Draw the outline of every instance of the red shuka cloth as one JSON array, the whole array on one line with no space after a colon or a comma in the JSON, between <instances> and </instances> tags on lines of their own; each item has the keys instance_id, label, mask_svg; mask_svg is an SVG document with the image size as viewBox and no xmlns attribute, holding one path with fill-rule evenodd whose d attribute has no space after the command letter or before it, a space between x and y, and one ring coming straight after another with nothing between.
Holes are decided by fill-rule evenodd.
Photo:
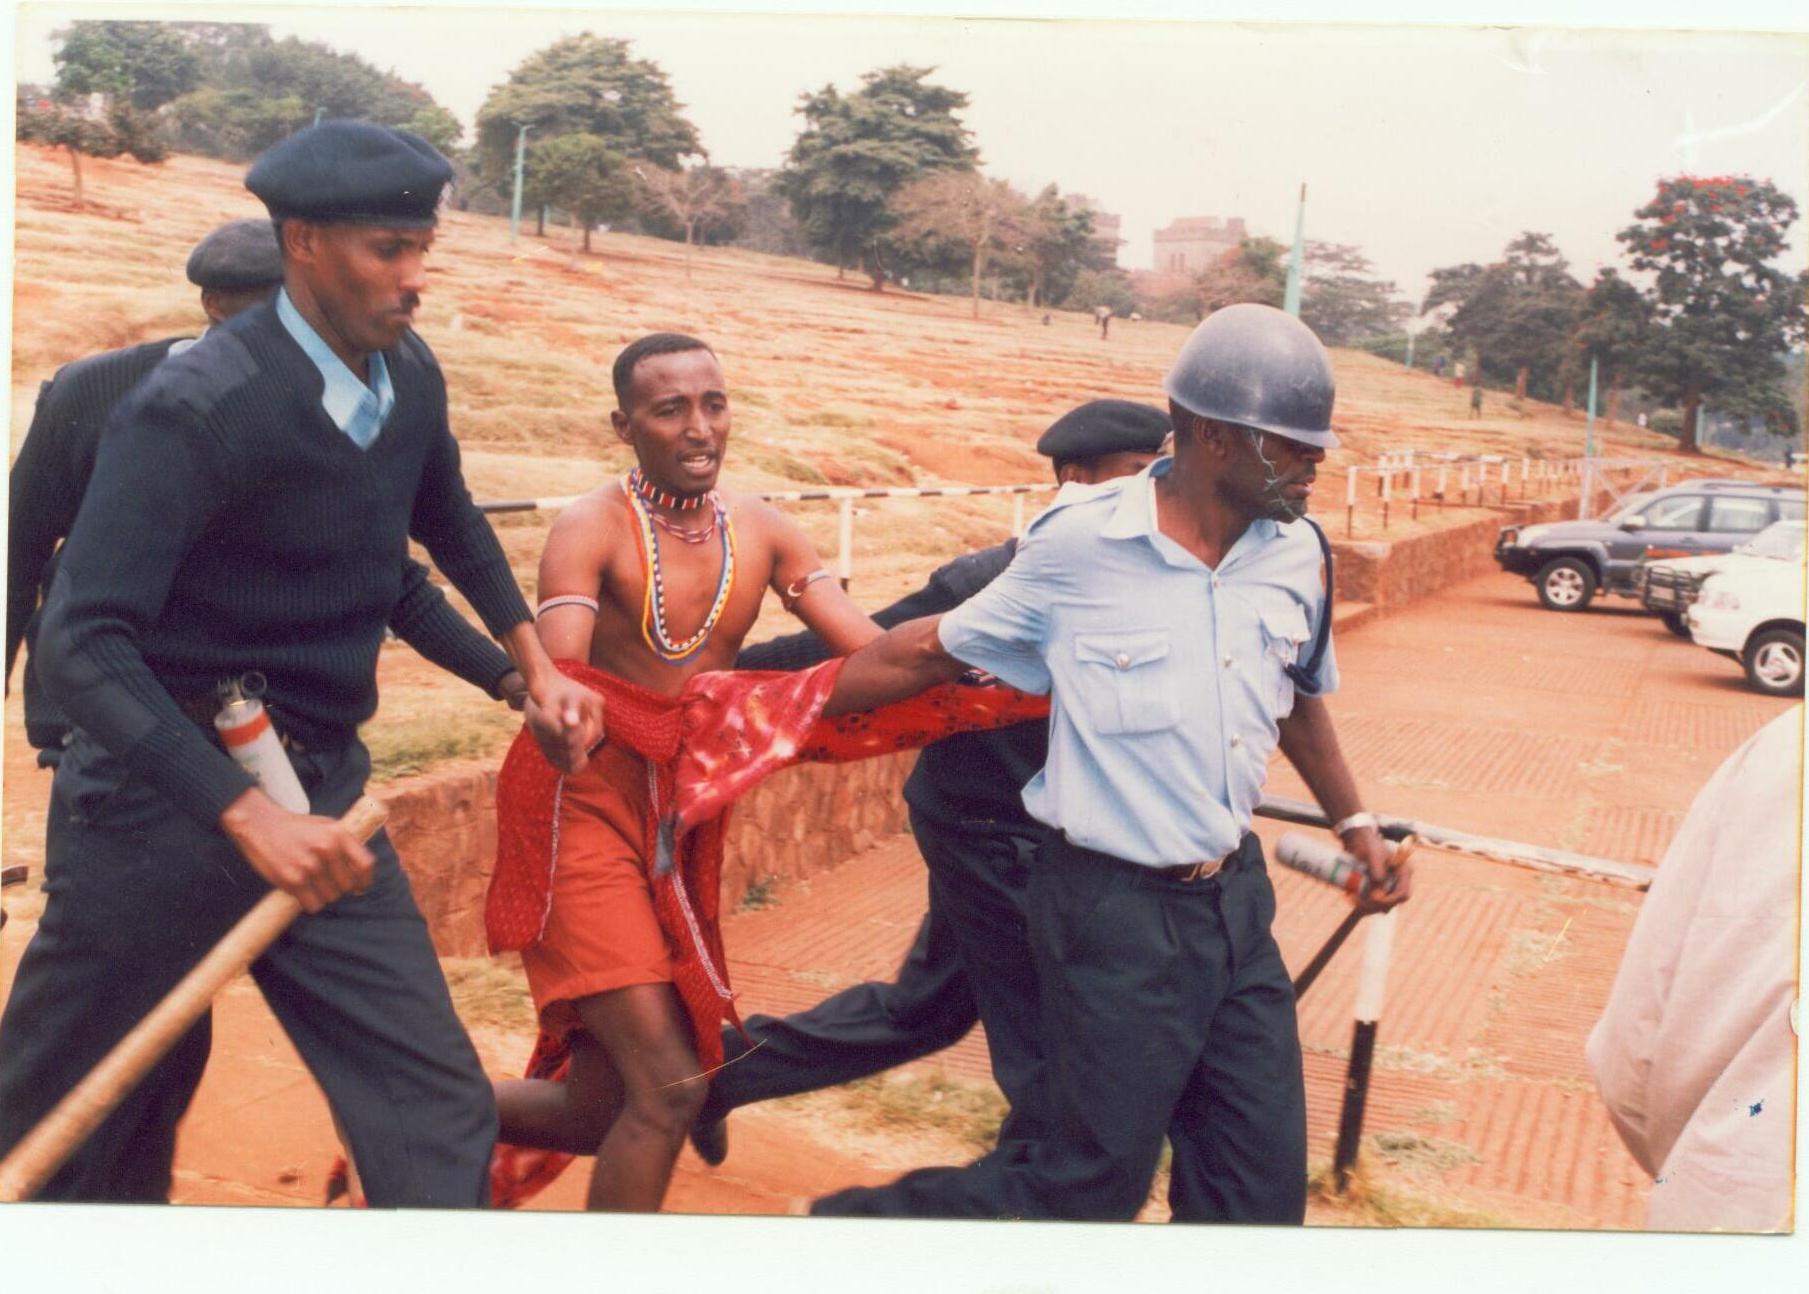
<instances>
[{"instance_id":1,"label":"red shuka cloth","mask_svg":"<svg viewBox=\"0 0 1809 1294\"><path fill-rule=\"evenodd\" d=\"M642 842L657 913L674 953L674 983L690 1020L702 1071L722 1064L721 1024L740 1023L732 1003L719 923L721 853L730 805L778 769L795 762L844 762L923 746L959 732L992 728L1047 717L1047 699L1002 688L949 684L887 707L827 720L820 718L843 662L838 658L801 672L707 672L694 676L677 697L660 696L578 662L557 661L560 670L604 696L606 737L640 754L655 770L656 806ZM522 949L538 941L550 910L557 802L561 779L524 728L506 756L497 785L498 853L486 904L486 928L491 952ZM557 1177L572 1156L499 1144L492 1166L492 1203L500 1208L520 1204ZM569 1059L568 1041L542 1032L526 1070L529 1078L561 1079Z\"/></svg>"}]
</instances>

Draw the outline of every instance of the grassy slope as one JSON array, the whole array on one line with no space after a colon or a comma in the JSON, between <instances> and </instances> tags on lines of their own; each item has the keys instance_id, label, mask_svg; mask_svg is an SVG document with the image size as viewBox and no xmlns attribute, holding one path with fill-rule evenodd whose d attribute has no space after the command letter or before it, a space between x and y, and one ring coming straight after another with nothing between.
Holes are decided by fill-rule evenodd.
<instances>
[{"instance_id":1,"label":"grassy slope","mask_svg":"<svg viewBox=\"0 0 1809 1294\"><path fill-rule=\"evenodd\" d=\"M472 489L479 499L579 493L629 461L608 430L610 361L626 341L657 328L697 333L716 345L730 377L737 416L727 480L740 488L1043 481L1047 468L1032 447L1042 427L1077 402L1111 396L1160 402L1159 379L1187 332L1180 326L1122 321L1105 342L1086 317L1058 312L1049 327L1019 306L988 304L977 322L963 300L872 292L820 265L735 250L699 249L689 281L675 243L603 234L584 257L567 229L509 246L506 221L451 213L443 224L420 328L443 361ZM24 435L38 383L69 358L199 327L203 321L182 269L192 243L222 219L261 213L235 166L183 155L150 169L127 161L86 161L88 209L71 208L65 159L25 145L18 150L12 447ZM1365 354L1338 351L1338 427L1346 446L1327 463L1321 510L1341 512L1343 466L1401 447L1559 456L1578 451L1583 423L1537 403L1515 416L1492 394L1489 418L1471 422L1462 392ZM898 500L863 508L856 532L856 597L876 608L914 586L934 564L1006 534L1012 513L1006 500ZM493 749L513 725L483 700L396 649L385 656L383 722L371 736L381 761L396 770ZM497 528L529 594L546 515L501 517ZM836 550L834 509L802 505L796 513L826 557ZM1624 426L1603 436L1609 451L1645 456L1664 451L1664 440ZM1466 520L1465 509L1424 514L1416 527L1396 508L1390 536ZM755 636L784 629L784 614L770 605Z\"/></svg>"}]
</instances>

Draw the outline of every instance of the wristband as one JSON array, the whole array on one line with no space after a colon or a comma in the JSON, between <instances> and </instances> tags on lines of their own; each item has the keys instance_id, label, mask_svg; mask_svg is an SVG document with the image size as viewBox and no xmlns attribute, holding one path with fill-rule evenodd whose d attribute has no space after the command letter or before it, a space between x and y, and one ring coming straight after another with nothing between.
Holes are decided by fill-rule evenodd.
<instances>
[{"instance_id":1,"label":"wristband","mask_svg":"<svg viewBox=\"0 0 1809 1294\"><path fill-rule=\"evenodd\" d=\"M1368 811L1359 811L1340 820L1332 826L1333 833L1341 839L1349 832L1364 827L1379 828L1379 819L1375 813Z\"/></svg>"}]
</instances>

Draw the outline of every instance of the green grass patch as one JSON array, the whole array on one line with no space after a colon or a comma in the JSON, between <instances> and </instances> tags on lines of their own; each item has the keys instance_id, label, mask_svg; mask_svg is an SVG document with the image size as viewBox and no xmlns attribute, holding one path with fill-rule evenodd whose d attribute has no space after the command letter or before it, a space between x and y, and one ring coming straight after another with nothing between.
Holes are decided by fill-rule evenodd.
<instances>
[{"instance_id":1,"label":"green grass patch","mask_svg":"<svg viewBox=\"0 0 1809 1294\"><path fill-rule=\"evenodd\" d=\"M776 905L778 901L777 892L779 885L778 878L771 876L764 876L751 881L737 907L737 911L752 911L762 909Z\"/></svg>"},{"instance_id":2,"label":"green grass patch","mask_svg":"<svg viewBox=\"0 0 1809 1294\"><path fill-rule=\"evenodd\" d=\"M461 714L452 720L418 717L400 721L381 720L364 728L362 735L371 753L373 783L424 773L436 765L454 760L499 757L520 727L520 717L498 705L498 713Z\"/></svg>"},{"instance_id":3,"label":"green grass patch","mask_svg":"<svg viewBox=\"0 0 1809 1294\"><path fill-rule=\"evenodd\" d=\"M491 1027L531 1036L537 1027L537 1017L525 976L518 963L497 961L487 957L445 958L441 963L456 1011L467 1027Z\"/></svg>"},{"instance_id":4,"label":"green grass patch","mask_svg":"<svg viewBox=\"0 0 1809 1294\"><path fill-rule=\"evenodd\" d=\"M921 1077L897 1074L884 1074L854 1081L836 1091L861 1121L900 1131L939 1131L980 1154L992 1149L1008 1107L997 1089L953 1082L938 1076Z\"/></svg>"},{"instance_id":5,"label":"green grass patch","mask_svg":"<svg viewBox=\"0 0 1809 1294\"><path fill-rule=\"evenodd\" d=\"M1322 1163L1310 1167L1308 1181L1309 1206L1317 1206L1309 1220L1314 1225L1353 1226L1475 1228L1510 1228L1527 1225L1513 1219L1441 1200L1434 1196L1378 1181L1359 1162L1342 1195L1335 1190L1335 1177L1329 1165Z\"/></svg>"}]
</instances>

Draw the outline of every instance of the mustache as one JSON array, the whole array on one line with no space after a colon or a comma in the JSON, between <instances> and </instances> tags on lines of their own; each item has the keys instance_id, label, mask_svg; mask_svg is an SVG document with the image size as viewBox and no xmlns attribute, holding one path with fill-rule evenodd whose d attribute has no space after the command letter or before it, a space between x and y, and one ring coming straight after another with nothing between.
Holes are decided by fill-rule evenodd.
<instances>
[{"instance_id":1,"label":"mustache","mask_svg":"<svg viewBox=\"0 0 1809 1294\"><path fill-rule=\"evenodd\" d=\"M411 312L415 310L420 303L421 298L419 294L414 292L405 292L401 298L399 309Z\"/></svg>"}]
</instances>

